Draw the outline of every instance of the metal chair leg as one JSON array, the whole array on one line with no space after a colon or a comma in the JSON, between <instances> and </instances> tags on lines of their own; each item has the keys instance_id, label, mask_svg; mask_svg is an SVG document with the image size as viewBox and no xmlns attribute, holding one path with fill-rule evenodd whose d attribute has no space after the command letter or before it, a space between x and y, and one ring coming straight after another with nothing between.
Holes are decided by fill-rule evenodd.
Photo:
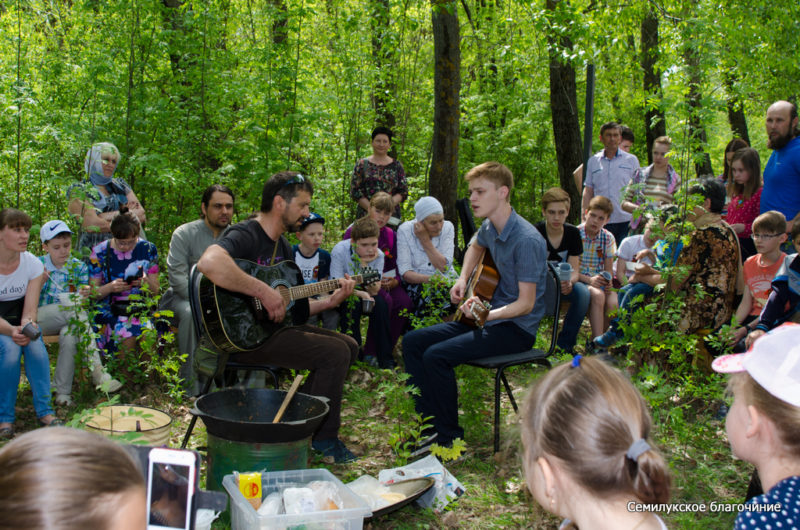
<instances>
[{"instance_id":1,"label":"metal chair leg","mask_svg":"<svg viewBox=\"0 0 800 530\"><path fill-rule=\"evenodd\" d=\"M181 449L185 449L188 445L188 441L192 433L197 420L197 416L192 415L187 431L184 437L181 445ZM211 385L214 379L213 376L208 378L204 387L197 399L209 393Z\"/></svg>"},{"instance_id":2,"label":"metal chair leg","mask_svg":"<svg viewBox=\"0 0 800 530\"><path fill-rule=\"evenodd\" d=\"M494 453L499 452L500 408L500 381L503 376L502 369L498 369L496 375L494 392L495 396L494 431Z\"/></svg>"}]
</instances>

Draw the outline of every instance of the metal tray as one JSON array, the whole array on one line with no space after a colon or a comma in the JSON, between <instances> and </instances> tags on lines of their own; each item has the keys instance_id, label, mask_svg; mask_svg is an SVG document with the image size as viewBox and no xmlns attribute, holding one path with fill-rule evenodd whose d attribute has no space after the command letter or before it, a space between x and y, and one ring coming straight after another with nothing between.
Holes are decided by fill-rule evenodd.
<instances>
[{"instance_id":1,"label":"metal tray","mask_svg":"<svg viewBox=\"0 0 800 530\"><path fill-rule=\"evenodd\" d=\"M384 486L392 492L405 494L406 498L402 500L386 506L373 512L371 518L377 518L397 510L416 500L433 486L436 481L430 477L422 477L400 481Z\"/></svg>"}]
</instances>

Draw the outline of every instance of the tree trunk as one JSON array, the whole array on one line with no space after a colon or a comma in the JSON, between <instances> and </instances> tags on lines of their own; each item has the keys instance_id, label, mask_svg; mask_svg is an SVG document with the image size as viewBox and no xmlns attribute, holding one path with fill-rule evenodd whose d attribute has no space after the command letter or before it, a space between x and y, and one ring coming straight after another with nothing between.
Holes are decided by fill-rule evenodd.
<instances>
[{"instance_id":1,"label":"tree trunk","mask_svg":"<svg viewBox=\"0 0 800 530\"><path fill-rule=\"evenodd\" d=\"M666 127L665 116L661 107L662 93L660 72L656 66L659 55L659 40L658 29L659 23L656 12L651 8L644 17L641 24L641 40L642 44L641 65L644 74L643 81L645 100L645 116L646 146L648 164L652 164L652 146L656 138L666 135Z\"/></svg>"},{"instance_id":2,"label":"tree trunk","mask_svg":"<svg viewBox=\"0 0 800 530\"><path fill-rule=\"evenodd\" d=\"M390 0L373 0L373 15L371 19L372 31L372 54L376 69L377 76L374 88L373 101L377 124L391 128L395 126L396 120L393 112L389 107L390 95L395 93L392 72L396 65L394 56L395 40L391 33Z\"/></svg>"},{"instance_id":3,"label":"tree trunk","mask_svg":"<svg viewBox=\"0 0 800 530\"><path fill-rule=\"evenodd\" d=\"M460 105L460 44L459 27L456 2L449 0L431 0L432 10L432 27L434 40L434 114L431 169L429 175L429 193L443 203L445 218L455 221L457 217L455 206L458 178L458 156Z\"/></svg>"},{"instance_id":4,"label":"tree trunk","mask_svg":"<svg viewBox=\"0 0 800 530\"><path fill-rule=\"evenodd\" d=\"M580 191L576 188L572 172L582 163L582 143L578 113L575 69L571 64L562 62L559 49L572 50L572 43L570 38L564 34L558 35L549 32L547 36L549 52L550 74L550 99L554 137L557 158L560 186L571 196L571 205L569 215L570 222L576 223L580 217L581 201ZM555 11L559 0L547 0L546 5L548 10Z\"/></svg>"},{"instance_id":5,"label":"tree trunk","mask_svg":"<svg viewBox=\"0 0 800 530\"><path fill-rule=\"evenodd\" d=\"M727 113L733 136L743 139L750 145L750 141L745 114L744 113L743 103L734 86L738 80L738 75L734 72L729 71L725 73L724 78L727 91Z\"/></svg>"},{"instance_id":6,"label":"tree trunk","mask_svg":"<svg viewBox=\"0 0 800 530\"><path fill-rule=\"evenodd\" d=\"M702 98L701 89L702 77L697 50L688 43L683 55L689 71L689 91L687 95L687 101L689 108L689 134L690 150L695 167L697 177L712 175L713 173L710 157L705 149L707 145L707 136L701 119Z\"/></svg>"}]
</instances>

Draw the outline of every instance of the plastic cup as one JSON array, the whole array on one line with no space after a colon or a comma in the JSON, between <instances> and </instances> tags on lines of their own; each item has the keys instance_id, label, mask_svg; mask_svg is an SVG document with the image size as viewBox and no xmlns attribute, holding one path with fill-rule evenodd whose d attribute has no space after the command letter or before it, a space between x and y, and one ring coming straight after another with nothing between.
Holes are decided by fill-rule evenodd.
<instances>
[{"instance_id":1,"label":"plastic cup","mask_svg":"<svg viewBox=\"0 0 800 530\"><path fill-rule=\"evenodd\" d=\"M558 271L559 280L562 282L569 281L571 277L573 270L572 266L569 263L563 262L559 264Z\"/></svg>"},{"instance_id":2,"label":"plastic cup","mask_svg":"<svg viewBox=\"0 0 800 530\"><path fill-rule=\"evenodd\" d=\"M362 299L362 313L365 314L370 314L373 310L376 301L367 299Z\"/></svg>"}]
</instances>

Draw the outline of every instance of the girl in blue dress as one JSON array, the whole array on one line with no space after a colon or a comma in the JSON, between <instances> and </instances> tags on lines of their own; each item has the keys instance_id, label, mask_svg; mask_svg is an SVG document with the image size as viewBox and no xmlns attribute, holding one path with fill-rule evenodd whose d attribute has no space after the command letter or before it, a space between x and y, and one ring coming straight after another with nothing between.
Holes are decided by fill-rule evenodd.
<instances>
[{"instance_id":1,"label":"girl in blue dress","mask_svg":"<svg viewBox=\"0 0 800 530\"><path fill-rule=\"evenodd\" d=\"M136 311L132 309L130 296L142 294L143 283L147 284L151 295L158 294L158 257L155 245L139 237L139 220L123 206L111 223L112 238L100 243L93 248L90 258L90 279L96 289L96 295L99 300L99 312L94 321L99 326L104 326L97 346L110 354L116 353L119 358L136 349L138 337L142 334L144 327Z\"/></svg>"}]
</instances>

